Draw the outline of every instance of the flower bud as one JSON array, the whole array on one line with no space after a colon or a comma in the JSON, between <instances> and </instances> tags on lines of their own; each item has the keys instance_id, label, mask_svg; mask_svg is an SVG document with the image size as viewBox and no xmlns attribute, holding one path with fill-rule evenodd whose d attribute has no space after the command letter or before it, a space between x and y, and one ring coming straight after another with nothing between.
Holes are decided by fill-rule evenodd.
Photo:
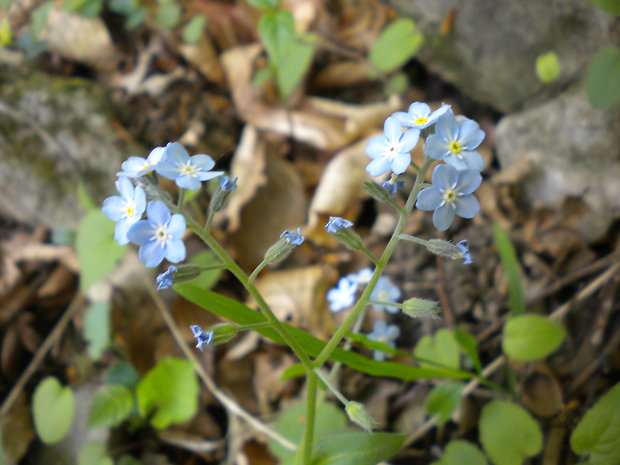
<instances>
[{"instance_id":1,"label":"flower bud","mask_svg":"<svg viewBox=\"0 0 620 465\"><path fill-rule=\"evenodd\" d=\"M291 252L295 246L285 238L281 238L266 251L264 258L264 262L266 265L270 264L274 264L279 262L285 259Z\"/></svg>"},{"instance_id":2,"label":"flower bud","mask_svg":"<svg viewBox=\"0 0 620 465\"><path fill-rule=\"evenodd\" d=\"M437 313L441 310L437 302L429 300L417 298L411 298L402 303L402 312L413 318L421 318L438 319Z\"/></svg>"},{"instance_id":3,"label":"flower bud","mask_svg":"<svg viewBox=\"0 0 620 465\"><path fill-rule=\"evenodd\" d=\"M364 182L364 187L368 194L376 200L383 202L388 202L393 199L391 199L391 194L382 185L372 182Z\"/></svg>"},{"instance_id":4,"label":"flower bud","mask_svg":"<svg viewBox=\"0 0 620 465\"><path fill-rule=\"evenodd\" d=\"M225 207L232 192L238 188L236 184L237 178L230 178L222 175L219 179L220 185L214 194L212 198L210 203L209 208L212 212L217 212L221 210Z\"/></svg>"},{"instance_id":5,"label":"flower bud","mask_svg":"<svg viewBox=\"0 0 620 465\"><path fill-rule=\"evenodd\" d=\"M235 337L239 330L238 327L230 323L225 322L214 325L208 328L208 332L209 331L213 333L212 344L220 344L225 343L229 341L234 337Z\"/></svg>"},{"instance_id":6,"label":"flower bud","mask_svg":"<svg viewBox=\"0 0 620 465\"><path fill-rule=\"evenodd\" d=\"M365 250L364 244L360 235L354 231L350 229L342 229L333 235L343 244L343 245L349 249L354 251Z\"/></svg>"},{"instance_id":7,"label":"flower bud","mask_svg":"<svg viewBox=\"0 0 620 465\"><path fill-rule=\"evenodd\" d=\"M367 411L363 404L355 401L349 401L345 407L345 411L350 420L359 426L363 429L368 432L372 432L373 428L377 423Z\"/></svg>"},{"instance_id":8,"label":"flower bud","mask_svg":"<svg viewBox=\"0 0 620 465\"><path fill-rule=\"evenodd\" d=\"M467 247L467 241L463 240L456 244L440 239L430 239L426 245L427 249L432 253L437 255L455 260L456 259L464 259L465 264L473 263L471 255Z\"/></svg>"}]
</instances>

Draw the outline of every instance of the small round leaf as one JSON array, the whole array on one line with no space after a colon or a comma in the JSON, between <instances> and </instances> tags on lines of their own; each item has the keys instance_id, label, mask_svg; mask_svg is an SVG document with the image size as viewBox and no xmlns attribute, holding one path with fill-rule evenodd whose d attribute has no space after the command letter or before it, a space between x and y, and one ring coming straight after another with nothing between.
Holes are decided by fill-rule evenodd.
<instances>
[{"instance_id":1,"label":"small round leaf","mask_svg":"<svg viewBox=\"0 0 620 465\"><path fill-rule=\"evenodd\" d=\"M70 388L62 386L56 378L52 377L47 377L38 385L34 393L33 400L33 411L35 427L38 435L42 441L48 444L53 444L62 440L68 432L73 421L74 411L74 402L73 393Z\"/></svg>"},{"instance_id":2,"label":"small round leaf","mask_svg":"<svg viewBox=\"0 0 620 465\"><path fill-rule=\"evenodd\" d=\"M524 361L530 361L542 359L557 349L562 342L565 336L565 331L563 327L543 316L539 315L528 314L518 316L509 320L504 327L503 334L503 350L509 357Z\"/></svg>"}]
</instances>

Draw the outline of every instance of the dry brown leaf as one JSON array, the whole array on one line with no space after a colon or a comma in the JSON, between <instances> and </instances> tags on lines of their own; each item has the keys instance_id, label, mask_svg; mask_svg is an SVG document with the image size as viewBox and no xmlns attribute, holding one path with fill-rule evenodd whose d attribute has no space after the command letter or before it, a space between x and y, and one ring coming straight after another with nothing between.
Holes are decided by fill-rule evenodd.
<instances>
[{"instance_id":1,"label":"dry brown leaf","mask_svg":"<svg viewBox=\"0 0 620 465\"><path fill-rule=\"evenodd\" d=\"M323 337L327 335L332 324L331 315L327 309L327 305L325 297L326 292L337 278L335 270L328 266L316 265L314 266L270 272L260 277L255 284L273 311L280 320L288 322L294 326L304 328L318 337ZM253 301L248 304L254 306Z\"/></svg>"},{"instance_id":2,"label":"dry brown leaf","mask_svg":"<svg viewBox=\"0 0 620 465\"><path fill-rule=\"evenodd\" d=\"M2 431L2 438L4 449L4 453L9 463L18 463L27 451L31 443L34 439L35 435L31 419L31 412L26 394L22 391L6 415L0 421L0 431Z\"/></svg>"},{"instance_id":3,"label":"dry brown leaf","mask_svg":"<svg viewBox=\"0 0 620 465\"><path fill-rule=\"evenodd\" d=\"M536 363L528 374L521 387L522 391L522 401L526 408L536 415L543 417L549 417L558 413L563 408L563 398L562 389L556 377L546 364L542 363Z\"/></svg>"},{"instance_id":4,"label":"dry brown leaf","mask_svg":"<svg viewBox=\"0 0 620 465\"><path fill-rule=\"evenodd\" d=\"M46 40L49 50L59 54L65 58L84 63L97 67L111 69L115 68L118 61L117 51L113 44L111 37L103 21L99 18L86 18L59 8L54 7L50 11L45 29L41 37Z\"/></svg>"},{"instance_id":5,"label":"dry brown leaf","mask_svg":"<svg viewBox=\"0 0 620 465\"><path fill-rule=\"evenodd\" d=\"M253 383L261 413L270 413L270 404L280 399L284 393L290 388L289 383L283 382L281 378L285 370L295 362L292 357L283 352L278 353L274 351L276 353L258 353L254 358L255 365L254 370Z\"/></svg>"},{"instance_id":6,"label":"dry brown leaf","mask_svg":"<svg viewBox=\"0 0 620 465\"><path fill-rule=\"evenodd\" d=\"M341 61L329 65L318 74L312 81L312 88L323 88L334 89L347 87L364 82L370 81L368 67L368 63L364 61Z\"/></svg>"},{"instance_id":7,"label":"dry brown leaf","mask_svg":"<svg viewBox=\"0 0 620 465\"><path fill-rule=\"evenodd\" d=\"M180 45L179 49L187 61L195 65L204 76L211 81L221 85L225 84L224 77L224 73L216 51L210 38L203 34L198 44L193 45L187 44Z\"/></svg>"}]
</instances>

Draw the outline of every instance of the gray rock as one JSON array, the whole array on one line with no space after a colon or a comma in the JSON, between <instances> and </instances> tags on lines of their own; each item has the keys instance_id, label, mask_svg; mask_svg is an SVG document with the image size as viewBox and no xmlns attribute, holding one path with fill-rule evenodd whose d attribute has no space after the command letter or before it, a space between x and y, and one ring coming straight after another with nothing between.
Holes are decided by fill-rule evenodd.
<instances>
[{"instance_id":1,"label":"gray rock","mask_svg":"<svg viewBox=\"0 0 620 465\"><path fill-rule=\"evenodd\" d=\"M607 109L592 108L583 89L574 89L541 105L503 118L497 127L496 138L497 154L503 169L527 157L533 169L525 180L525 196L532 205L557 206L568 196L581 198L591 209L591 216L583 218L581 231L586 238L593 241L605 233L609 224L620 212L620 107L616 105Z\"/></svg>"},{"instance_id":2,"label":"gray rock","mask_svg":"<svg viewBox=\"0 0 620 465\"><path fill-rule=\"evenodd\" d=\"M516 111L546 99L582 78L587 64L595 52L602 46L620 40L620 30L612 17L592 6L586 0L554 0L550 1L530 0L434 0L430 1L388 0L402 14L414 19L426 38L425 45L417 58L444 79L454 84L464 93L479 101L485 102L504 112ZM562 65L561 76L553 84L542 84L535 75L535 63L537 56L552 50L558 55ZM452 10L455 14L453 26L448 33L442 35L440 27Z\"/></svg>"},{"instance_id":3,"label":"gray rock","mask_svg":"<svg viewBox=\"0 0 620 465\"><path fill-rule=\"evenodd\" d=\"M75 228L82 214L77 198L77 187L80 181L96 203L114 191L113 183L121 162L125 157L118 135L111 126L112 112L104 89L86 80L52 77L34 70L22 63L10 66L0 57L0 213L27 224L48 226L52 228L63 227Z\"/></svg>"}]
</instances>

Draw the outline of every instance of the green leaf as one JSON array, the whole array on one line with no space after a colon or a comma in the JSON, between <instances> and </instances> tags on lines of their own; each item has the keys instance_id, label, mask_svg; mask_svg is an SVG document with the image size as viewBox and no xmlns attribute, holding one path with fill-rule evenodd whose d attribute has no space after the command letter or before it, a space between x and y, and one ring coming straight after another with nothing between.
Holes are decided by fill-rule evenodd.
<instances>
[{"instance_id":1,"label":"green leaf","mask_svg":"<svg viewBox=\"0 0 620 465\"><path fill-rule=\"evenodd\" d=\"M206 16L201 14L192 18L186 25L183 30L183 39L185 43L192 44L197 44L201 37L202 37L207 20Z\"/></svg>"},{"instance_id":2,"label":"green leaf","mask_svg":"<svg viewBox=\"0 0 620 465\"><path fill-rule=\"evenodd\" d=\"M147 11L144 7L140 7L131 13L127 18L125 24L125 28L128 30L132 30L145 22Z\"/></svg>"},{"instance_id":3,"label":"green leaf","mask_svg":"<svg viewBox=\"0 0 620 465\"><path fill-rule=\"evenodd\" d=\"M505 325L503 331L502 345L505 353L512 358L525 361L539 360L545 357L557 349L562 342L565 336L565 331L563 327L543 316L532 314L518 316L510 319Z\"/></svg>"},{"instance_id":4,"label":"green leaf","mask_svg":"<svg viewBox=\"0 0 620 465\"><path fill-rule=\"evenodd\" d=\"M620 382L599 399L593 407L589 409L577 425L572 434L570 440L571 447L576 454L589 454L589 464L594 465L617 465L620 461Z\"/></svg>"},{"instance_id":5,"label":"green leaf","mask_svg":"<svg viewBox=\"0 0 620 465\"><path fill-rule=\"evenodd\" d=\"M371 47L369 53L369 60L375 67L384 72L389 72L397 69L403 65L416 54L422 44L424 39L422 35L416 31L416 25L411 19L401 18L389 24L381 33L375 42Z\"/></svg>"},{"instance_id":6,"label":"green leaf","mask_svg":"<svg viewBox=\"0 0 620 465\"><path fill-rule=\"evenodd\" d=\"M275 430L283 436L296 444L300 444L303 437L305 423L304 420L306 414L304 402L300 402L288 408L281 414L276 423ZM323 402L318 405L316 412L315 435L315 441L337 432L343 430L347 424L346 416L342 410L330 403ZM277 442L270 440L269 445L270 451L283 462L294 456L294 452L283 447Z\"/></svg>"},{"instance_id":7,"label":"green leaf","mask_svg":"<svg viewBox=\"0 0 620 465\"><path fill-rule=\"evenodd\" d=\"M101 443L94 441L92 441L85 444L82 448L79 455L78 460L78 465L114 465L114 461L106 455L106 451Z\"/></svg>"},{"instance_id":8,"label":"green leaf","mask_svg":"<svg viewBox=\"0 0 620 465\"><path fill-rule=\"evenodd\" d=\"M405 436L400 434L386 433L373 433L353 432L347 433L333 434L315 442L312 447L313 453L312 465L374 465L393 456L402 446Z\"/></svg>"},{"instance_id":9,"label":"green leaf","mask_svg":"<svg viewBox=\"0 0 620 465\"><path fill-rule=\"evenodd\" d=\"M180 423L190 420L196 413L198 406L199 385L192 365L190 361L181 359L165 358L146 374L137 387L136 392L140 414L143 418L150 414L154 413L150 420L152 425L159 429L163 429L174 423Z\"/></svg>"},{"instance_id":10,"label":"green leaf","mask_svg":"<svg viewBox=\"0 0 620 465\"><path fill-rule=\"evenodd\" d=\"M620 16L620 2L617 0L589 0L593 5L603 10L608 13L616 16Z\"/></svg>"},{"instance_id":11,"label":"green leaf","mask_svg":"<svg viewBox=\"0 0 620 465\"><path fill-rule=\"evenodd\" d=\"M101 11L103 4L103 0L63 0L63 8L67 10L88 18L93 18L99 15Z\"/></svg>"},{"instance_id":12,"label":"green leaf","mask_svg":"<svg viewBox=\"0 0 620 465\"><path fill-rule=\"evenodd\" d=\"M110 427L120 425L123 421L129 417L133 408L133 394L131 390L121 385L107 385L97 392L92 401L89 418L89 427L94 428L105 426Z\"/></svg>"},{"instance_id":13,"label":"green leaf","mask_svg":"<svg viewBox=\"0 0 620 465\"><path fill-rule=\"evenodd\" d=\"M13 41L13 35L10 23L9 24L8 18L5 17L0 20L0 47L8 45Z\"/></svg>"},{"instance_id":14,"label":"green leaf","mask_svg":"<svg viewBox=\"0 0 620 465\"><path fill-rule=\"evenodd\" d=\"M191 283L205 289L210 289L218 282L222 274L222 269L216 269L214 270L203 271L198 278L194 279ZM200 266L208 266L217 265L219 262L214 254L209 251L204 251L195 255L191 258L190 263Z\"/></svg>"},{"instance_id":15,"label":"green leaf","mask_svg":"<svg viewBox=\"0 0 620 465\"><path fill-rule=\"evenodd\" d=\"M72 390L68 387L63 387L57 379L53 377L48 377L41 381L35 390L33 397L33 412L35 428L42 441L48 444L53 444L62 440L68 432L73 421L74 411L74 399Z\"/></svg>"},{"instance_id":16,"label":"green leaf","mask_svg":"<svg viewBox=\"0 0 620 465\"><path fill-rule=\"evenodd\" d=\"M93 360L99 360L109 345L111 339L110 316L110 307L108 302L93 302L86 310L84 326L84 337L88 344L87 348L88 354Z\"/></svg>"},{"instance_id":17,"label":"green leaf","mask_svg":"<svg viewBox=\"0 0 620 465\"><path fill-rule=\"evenodd\" d=\"M54 3L52 0L50 0L45 2L33 10L31 14L32 34L34 39L39 39L47 23L48 17Z\"/></svg>"},{"instance_id":18,"label":"green leaf","mask_svg":"<svg viewBox=\"0 0 620 465\"><path fill-rule=\"evenodd\" d=\"M589 63L586 73L585 82L588 96L593 106L597 108L602 108L617 102L620 100L620 49L610 45L599 50Z\"/></svg>"},{"instance_id":19,"label":"green leaf","mask_svg":"<svg viewBox=\"0 0 620 465\"><path fill-rule=\"evenodd\" d=\"M447 382L434 387L425 400L425 406L428 414L436 416L438 424L442 424L448 420L459 405L461 401L461 396L464 386L462 383Z\"/></svg>"},{"instance_id":20,"label":"green leaf","mask_svg":"<svg viewBox=\"0 0 620 465\"><path fill-rule=\"evenodd\" d=\"M406 73L402 72L399 72L389 77L384 89L384 94L388 97L395 95L399 95L403 94L407 89L409 83L408 78Z\"/></svg>"},{"instance_id":21,"label":"green leaf","mask_svg":"<svg viewBox=\"0 0 620 465\"><path fill-rule=\"evenodd\" d=\"M544 83L548 83L557 79L560 75L561 67L559 59L556 53L552 52L549 52L544 54L539 55L536 60L536 73L539 79Z\"/></svg>"},{"instance_id":22,"label":"green leaf","mask_svg":"<svg viewBox=\"0 0 620 465\"><path fill-rule=\"evenodd\" d=\"M286 50L295 37L295 29L293 16L289 10L276 10L265 14L260 18L258 26L258 34L264 46L271 61L275 65L281 61Z\"/></svg>"},{"instance_id":23,"label":"green leaf","mask_svg":"<svg viewBox=\"0 0 620 465\"><path fill-rule=\"evenodd\" d=\"M414 380L422 378L447 378L464 379L472 377L470 373L460 370L444 369L436 367L430 368L421 368L395 362L378 362L367 358L361 355L340 349L336 349L329 358L334 361L339 361L356 370L373 376L394 378L406 380ZM265 322L265 317L260 313L234 300L213 292L197 287L192 283L176 284L174 288L182 297L220 317L241 325ZM326 343L298 328L285 323L284 325L309 356L316 357ZM255 329L260 334L280 344L285 343L272 328L266 327Z\"/></svg>"},{"instance_id":24,"label":"green leaf","mask_svg":"<svg viewBox=\"0 0 620 465\"><path fill-rule=\"evenodd\" d=\"M507 281L511 306L511 311L512 315L519 315L525 313L525 301L522 289L520 270L515 251L508 235L497 223L493 223L493 229L496 243L499 250L500 257Z\"/></svg>"},{"instance_id":25,"label":"green leaf","mask_svg":"<svg viewBox=\"0 0 620 465\"><path fill-rule=\"evenodd\" d=\"M281 5L281 0L247 0L249 4L258 9L266 9L277 8Z\"/></svg>"},{"instance_id":26,"label":"green leaf","mask_svg":"<svg viewBox=\"0 0 620 465\"><path fill-rule=\"evenodd\" d=\"M483 454L477 446L465 440L454 440L449 442L440 461L433 462L431 465L489 465Z\"/></svg>"},{"instance_id":27,"label":"green leaf","mask_svg":"<svg viewBox=\"0 0 620 465\"><path fill-rule=\"evenodd\" d=\"M443 328L436 332L434 336L428 335L421 338L414 349L414 354L415 358L421 360L420 367L432 367L441 366L458 369L459 365L459 346L453 334L450 330Z\"/></svg>"},{"instance_id":28,"label":"green leaf","mask_svg":"<svg viewBox=\"0 0 620 465\"><path fill-rule=\"evenodd\" d=\"M109 368L106 375L106 383L112 385L121 385L130 389L135 388L139 381L139 377L137 371L131 363L124 361L120 361Z\"/></svg>"},{"instance_id":29,"label":"green leaf","mask_svg":"<svg viewBox=\"0 0 620 465\"><path fill-rule=\"evenodd\" d=\"M111 11L121 14L128 15L140 7L140 0L111 0L109 3L109 7Z\"/></svg>"},{"instance_id":30,"label":"green leaf","mask_svg":"<svg viewBox=\"0 0 620 465\"><path fill-rule=\"evenodd\" d=\"M161 28L167 30L172 29L178 25L182 14L182 9L180 5L173 0L162 0L158 2L158 7L155 16L155 23Z\"/></svg>"},{"instance_id":31,"label":"green leaf","mask_svg":"<svg viewBox=\"0 0 620 465\"><path fill-rule=\"evenodd\" d=\"M76 246L79 264L81 269L80 278L80 288L84 294L95 283L106 276L112 271L125 252L124 248L113 240L115 223L109 219L99 210L93 210L82 219L77 233Z\"/></svg>"},{"instance_id":32,"label":"green leaf","mask_svg":"<svg viewBox=\"0 0 620 465\"><path fill-rule=\"evenodd\" d=\"M477 341L475 337L471 334L457 327L454 331L454 335L462 351L470 358L473 365L476 371L480 372L482 368L480 358L478 352L477 345Z\"/></svg>"},{"instance_id":33,"label":"green leaf","mask_svg":"<svg viewBox=\"0 0 620 465\"><path fill-rule=\"evenodd\" d=\"M314 54L313 36L307 35L304 40L304 42L300 42L299 39L294 39L284 48L283 53L279 61L275 63L276 67L276 80L280 96L284 99L289 97L297 87L307 72L312 62Z\"/></svg>"},{"instance_id":34,"label":"green leaf","mask_svg":"<svg viewBox=\"0 0 620 465\"><path fill-rule=\"evenodd\" d=\"M526 458L537 455L542 449L542 433L539 425L529 413L519 405L509 402L495 400L486 405L482 412L479 425L481 442L485 451L495 465L521 465Z\"/></svg>"},{"instance_id":35,"label":"green leaf","mask_svg":"<svg viewBox=\"0 0 620 465\"><path fill-rule=\"evenodd\" d=\"M116 465L142 465L142 462L138 460L132 456L128 454L123 454L118 460Z\"/></svg>"}]
</instances>

